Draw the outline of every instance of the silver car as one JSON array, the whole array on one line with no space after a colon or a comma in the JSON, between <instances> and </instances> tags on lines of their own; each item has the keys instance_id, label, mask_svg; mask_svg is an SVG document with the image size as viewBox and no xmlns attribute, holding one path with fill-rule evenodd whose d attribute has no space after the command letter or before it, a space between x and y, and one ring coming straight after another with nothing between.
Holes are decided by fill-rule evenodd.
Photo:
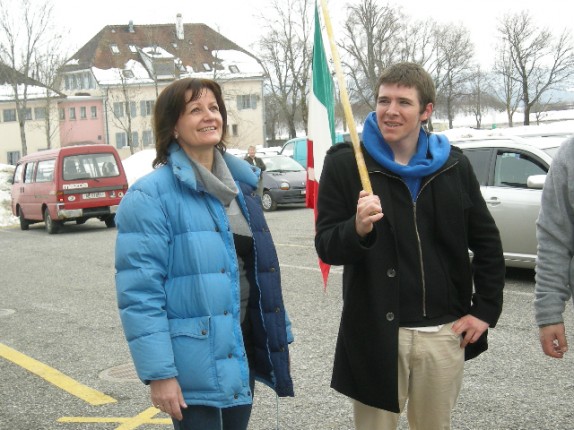
<instances>
[{"instance_id":1,"label":"silver car","mask_svg":"<svg viewBox=\"0 0 574 430\"><path fill-rule=\"evenodd\" d=\"M462 139L450 142L460 148L470 161L480 184L483 197L500 231L506 264L508 267L535 268L537 248L536 231L536 221L540 207L542 187L552 159L561 143L565 140L564 136L552 136L526 139L519 137L508 136L506 137L489 137Z\"/></svg>"}]
</instances>

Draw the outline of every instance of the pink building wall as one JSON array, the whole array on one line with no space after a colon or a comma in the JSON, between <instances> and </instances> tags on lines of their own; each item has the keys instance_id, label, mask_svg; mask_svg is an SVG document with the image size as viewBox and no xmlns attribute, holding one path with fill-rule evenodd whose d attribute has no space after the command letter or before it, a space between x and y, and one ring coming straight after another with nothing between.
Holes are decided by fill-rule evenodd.
<instances>
[{"instance_id":1,"label":"pink building wall","mask_svg":"<svg viewBox=\"0 0 574 430\"><path fill-rule=\"evenodd\" d=\"M106 143L105 128L104 124L105 118L102 99L97 97L93 97L71 96L61 101L58 106L60 118L59 122L60 140L62 147L75 144L88 143ZM92 110L95 109L95 118ZM82 116L85 111L85 117ZM73 117L75 112L75 120Z\"/></svg>"}]
</instances>

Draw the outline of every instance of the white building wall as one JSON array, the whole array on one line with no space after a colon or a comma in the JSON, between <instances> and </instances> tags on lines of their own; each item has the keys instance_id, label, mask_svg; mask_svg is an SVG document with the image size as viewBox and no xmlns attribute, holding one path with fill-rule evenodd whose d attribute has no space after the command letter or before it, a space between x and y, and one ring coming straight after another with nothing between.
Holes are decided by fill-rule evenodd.
<instances>
[{"instance_id":1,"label":"white building wall","mask_svg":"<svg viewBox=\"0 0 574 430\"><path fill-rule=\"evenodd\" d=\"M20 129L18 121L3 122L3 110L16 108L15 102L0 102L0 163L4 164L8 164L8 154L11 152L18 152L22 157L22 144L20 134ZM34 115L34 108L41 107L45 107L45 100L29 100L26 107L32 110L32 120L27 120L25 127L27 150L28 154L47 149L47 142L44 119L37 120ZM58 126L59 120L56 100L51 103L51 111L50 115L51 121L52 135L51 146L55 148L60 146L60 140L58 130Z\"/></svg>"}]
</instances>

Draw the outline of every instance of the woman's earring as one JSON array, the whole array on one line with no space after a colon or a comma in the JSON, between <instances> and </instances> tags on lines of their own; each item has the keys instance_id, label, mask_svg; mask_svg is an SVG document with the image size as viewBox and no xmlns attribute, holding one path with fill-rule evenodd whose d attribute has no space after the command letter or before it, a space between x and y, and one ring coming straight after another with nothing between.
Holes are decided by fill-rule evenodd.
<instances>
[{"instance_id":1,"label":"woman's earring","mask_svg":"<svg viewBox=\"0 0 574 430\"><path fill-rule=\"evenodd\" d=\"M177 140L179 137L179 135L176 131L174 134L175 139Z\"/></svg>"}]
</instances>

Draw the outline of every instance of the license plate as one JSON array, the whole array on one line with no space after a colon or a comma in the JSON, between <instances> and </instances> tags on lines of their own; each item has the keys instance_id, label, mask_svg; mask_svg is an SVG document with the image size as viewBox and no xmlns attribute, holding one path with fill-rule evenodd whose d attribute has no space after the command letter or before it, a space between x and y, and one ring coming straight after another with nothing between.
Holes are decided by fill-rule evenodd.
<instances>
[{"instance_id":1,"label":"license plate","mask_svg":"<svg viewBox=\"0 0 574 430\"><path fill-rule=\"evenodd\" d=\"M105 192L97 192L95 193L86 193L82 195L82 198L85 199L90 199L103 198L106 196Z\"/></svg>"}]
</instances>

